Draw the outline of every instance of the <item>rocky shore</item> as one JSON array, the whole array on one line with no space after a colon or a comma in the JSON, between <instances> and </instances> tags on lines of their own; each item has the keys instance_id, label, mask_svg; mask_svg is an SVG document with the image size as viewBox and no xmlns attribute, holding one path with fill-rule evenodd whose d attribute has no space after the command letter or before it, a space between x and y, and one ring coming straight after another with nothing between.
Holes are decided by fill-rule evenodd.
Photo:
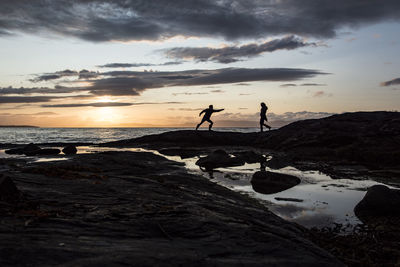
<instances>
[{"instance_id":1,"label":"rocky shore","mask_svg":"<svg viewBox=\"0 0 400 267\"><path fill-rule=\"evenodd\" d=\"M331 255L307 239L307 230L297 225L282 220L256 201L215 184L201 177L188 174L180 164L150 153L140 152L107 152L101 153L76 155L67 161L31 163L27 165L24 160L2 159L2 180L13 181L20 194L16 197L6 198L6 193L2 192L0 235L0 266L100 266L134 265L145 266L173 266L182 265L205 266L247 265L258 266L272 265L287 266L299 265L316 266L341 266L342 264Z\"/></svg>"},{"instance_id":2,"label":"rocky shore","mask_svg":"<svg viewBox=\"0 0 400 267\"><path fill-rule=\"evenodd\" d=\"M0 266L92 266L105 265L174 266L178 265L209 266L243 265L260 266L321 266L364 265L394 265L400 262L400 252L394 248L398 242L399 229L394 222L399 218L396 214L388 223L385 215L378 220L369 217L364 229L352 235L343 236L331 229L308 230L296 224L284 221L255 200L218 185L202 177L188 173L183 164L152 153L120 151L79 154L69 145L67 160L46 162L29 162L25 157L0 159ZM399 184L400 116L398 112L360 112L337 115L322 119L296 122L280 129L261 133L246 133L195 131L178 131L101 144L107 147L140 147L154 149L165 155L176 155L182 158L201 156L196 164L208 170L223 166L233 166L253 162L276 169L291 165L305 169L318 169L335 176L354 178L367 175L388 184ZM298 180L271 172L266 172L261 169L253 183L261 190L271 192L299 184ZM39 157L50 151L47 147L55 144L42 144L38 146L16 146L2 143L1 148L17 153ZM363 215L370 209L364 203L359 208ZM370 249L374 249L374 258L368 258ZM271 181L275 188L268 188ZM264 154L273 156L267 160ZM376 202L365 200L367 204Z\"/></svg>"}]
</instances>

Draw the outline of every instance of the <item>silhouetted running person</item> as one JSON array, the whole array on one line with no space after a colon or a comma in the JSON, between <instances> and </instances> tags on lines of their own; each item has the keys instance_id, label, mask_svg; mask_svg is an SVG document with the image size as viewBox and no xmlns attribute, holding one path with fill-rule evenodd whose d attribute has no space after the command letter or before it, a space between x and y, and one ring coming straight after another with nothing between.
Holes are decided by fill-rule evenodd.
<instances>
[{"instance_id":1,"label":"silhouetted running person","mask_svg":"<svg viewBox=\"0 0 400 267\"><path fill-rule=\"evenodd\" d=\"M272 127L263 122L265 121L266 123L268 120L266 114L266 113L268 109L268 108L264 102L261 103L260 120L260 131L263 132L263 126L267 127L270 131L271 128Z\"/></svg>"},{"instance_id":2,"label":"silhouetted running person","mask_svg":"<svg viewBox=\"0 0 400 267\"><path fill-rule=\"evenodd\" d=\"M211 115L215 112L219 112L225 110L223 109L213 109L213 105L209 105L209 108L204 110L200 112L199 116L201 116L202 113L205 113L200 123L196 126L196 131L201 125L201 124L205 122L206 121L210 123L209 128L210 132L213 125L213 123L210 119Z\"/></svg>"}]
</instances>

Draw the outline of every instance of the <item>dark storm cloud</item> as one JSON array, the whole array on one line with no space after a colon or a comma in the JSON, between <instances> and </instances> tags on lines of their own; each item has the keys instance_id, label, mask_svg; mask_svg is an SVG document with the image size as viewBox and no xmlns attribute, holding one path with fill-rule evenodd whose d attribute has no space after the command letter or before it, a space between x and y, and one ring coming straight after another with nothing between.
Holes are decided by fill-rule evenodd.
<instances>
[{"instance_id":1,"label":"dark storm cloud","mask_svg":"<svg viewBox=\"0 0 400 267\"><path fill-rule=\"evenodd\" d=\"M10 87L4 88L0 88L0 95L18 95L47 94L56 95L62 98L70 98L74 97L79 98L107 95L116 96L136 96L149 89L158 88L180 86L213 86L222 84L237 83L235 84L257 81L291 81L314 77L314 76L327 74L318 70L306 69L284 68L268 68L258 69L236 68L222 68L224 69L204 70L194 70L165 72L137 71L113 71L101 73L96 73L96 79L89 77L86 79L79 79L83 72L76 72L76 81L86 82L87 86L76 87L72 87L57 85L53 88L43 87L23 88L14 88ZM60 96L63 94L70 94L67 96ZM75 82L70 80L68 83ZM76 93L79 95L70 95Z\"/></svg>"},{"instance_id":2,"label":"dark storm cloud","mask_svg":"<svg viewBox=\"0 0 400 267\"><path fill-rule=\"evenodd\" d=\"M256 38L279 34L291 34L306 35L318 37L334 37L338 28L345 26L356 27L386 20L398 20L400 16L400 0L335 0L280 0L224 0L220 1L208 0L177 0L173 1L157 0L138 1L134 0L116 0L112 1L98 0L61 0L43 1L21 0L15 1L5 0L0 2L0 33L9 33L23 32L31 34L41 32L70 36L94 42L116 40L158 40L176 36L192 36L221 37L231 40L241 38Z\"/></svg>"},{"instance_id":3,"label":"dark storm cloud","mask_svg":"<svg viewBox=\"0 0 400 267\"><path fill-rule=\"evenodd\" d=\"M395 78L395 79L387 81L381 83L381 86L387 86L396 85L400 84L400 78Z\"/></svg>"},{"instance_id":4,"label":"dark storm cloud","mask_svg":"<svg viewBox=\"0 0 400 267\"><path fill-rule=\"evenodd\" d=\"M239 61L244 59L258 56L265 52L273 52L279 50L291 50L308 46L319 46L315 43L306 43L303 39L293 35L289 35L280 39L276 39L259 44L254 43L241 46L229 46L221 48L197 47L177 47L164 50L165 55L169 58L178 59L191 59L197 62L202 62L211 61L225 64Z\"/></svg>"},{"instance_id":5,"label":"dark storm cloud","mask_svg":"<svg viewBox=\"0 0 400 267\"><path fill-rule=\"evenodd\" d=\"M158 66L165 66L174 65L178 65L183 63L183 61L170 61L172 62L167 62L159 64L145 63L111 63L103 65L99 65L96 67L103 68L120 68L139 67Z\"/></svg>"},{"instance_id":6,"label":"dark storm cloud","mask_svg":"<svg viewBox=\"0 0 400 267\"><path fill-rule=\"evenodd\" d=\"M181 104L184 102L141 102L133 103L113 102L97 102L95 103L82 103L62 104L42 105L41 106L41 107L50 108L64 108L85 107L117 107L128 106L143 105L147 105L168 104Z\"/></svg>"}]
</instances>

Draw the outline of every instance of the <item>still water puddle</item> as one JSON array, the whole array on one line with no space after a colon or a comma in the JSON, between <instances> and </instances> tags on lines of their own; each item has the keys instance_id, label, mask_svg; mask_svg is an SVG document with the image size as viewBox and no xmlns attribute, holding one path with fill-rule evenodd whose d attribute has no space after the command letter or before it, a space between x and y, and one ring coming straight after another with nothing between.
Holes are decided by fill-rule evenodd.
<instances>
[{"instance_id":1,"label":"still water puddle","mask_svg":"<svg viewBox=\"0 0 400 267\"><path fill-rule=\"evenodd\" d=\"M262 194L255 191L252 186L250 181L254 173L260 170L260 164L247 164L238 167L222 168L217 168L211 173L202 171L195 163L198 158L179 159L180 157L166 157L170 159L185 163L189 172L202 175L212 180L221 185L259 200L265 205L274 213L287 220L298 223L308 228L315 227L319 228L336 226L334 224L341 224L350 231L353 227L361 222L355 215L353 210L356 205L364 196L368 188L379 183L375 181L365 178L365 180L339 179L333 179L329 176L318 171L301 171L293 167L286 167L278 170L274 170L267 167L266 170L269 171L292 175L300 178L301 183L291 188L281 192L272 194Z\"/></svg>"},{"instance_id":2,"label":"still water puddle","mask_svg":"<svg viewBox=\"0 0 400 267\"><path fill-rule=\"evenodd\" d=\"M284 191L272 194L262 194L255 191L250 182L253 174L260 169L260 164L246 164L242 166L225 168L217 168L212 173L202 171L195 163L199 157L182 159L178 156L167 156L159 153L158 151L139 148L117 148L86 146L77 147L79 154L114 151L149 152L166 157L171 160L185 163L186 169L191 173L203 176L221 185L230 189L250 196L258 200L268 207L271 211L284 219L298 223L308 228L315 227L320 228L337 224L342 224L350 229L357 224L361 223L355 215L353 210L355 206L363 197L366 191L369 187L380 183L372 180L333 179L329 176L318 171L301 171L293 167L287 167L277 170L273 170L267 167L266 170L295 176L302 180L300 184ZM60 155L48 157L23 157L30 162L48 162L68 159L67 155L61 154ZM23 156L9 155L5 154L4 150L0 150L0 158L5 157L21 157Z\"/></svg>"}]
</instances>

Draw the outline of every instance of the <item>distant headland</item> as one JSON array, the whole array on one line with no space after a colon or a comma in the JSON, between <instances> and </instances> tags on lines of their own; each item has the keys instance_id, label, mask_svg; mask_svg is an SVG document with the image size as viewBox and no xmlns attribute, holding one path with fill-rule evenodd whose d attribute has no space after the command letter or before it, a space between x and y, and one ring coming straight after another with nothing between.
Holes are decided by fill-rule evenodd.
<instances>
[{"instance_id":1,"label":"distant headland","mask_svg":"<svg viewBox=\"0 0 400 267\"><path fill-rule=\"evenodd\" d=\"M37 126L25 125L0 125L1 128L41 128Z\"/></svg>"}]
</instances>

